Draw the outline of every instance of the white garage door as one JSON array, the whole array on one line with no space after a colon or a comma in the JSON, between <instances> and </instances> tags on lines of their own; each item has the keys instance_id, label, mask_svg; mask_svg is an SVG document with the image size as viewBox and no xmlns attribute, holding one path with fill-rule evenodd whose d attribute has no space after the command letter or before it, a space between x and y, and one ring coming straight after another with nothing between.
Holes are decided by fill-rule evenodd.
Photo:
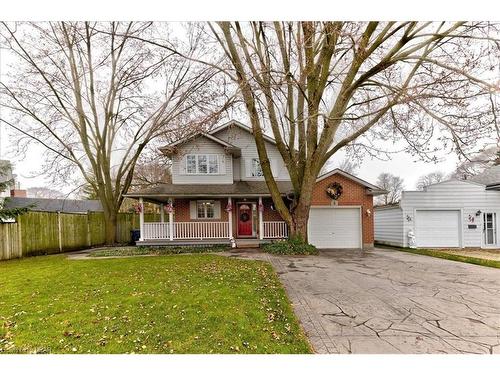
<instances>
[{"instance_id":1,"label":"white garage door","mask_svg":"<svg viewBox=\"0 0 500 375\"><path fill-rule=\"evenodd\" d=\"M310 243L321 249L350 248L361 248L360 238L361 236L360 208L348 208L328 207L326 208L311 208L308 226L308 237Z\"/></svg>"},{"instance_id":2,"label":"white garage door","mask_svg":"<svg viewBox=\"0 0 500 375\"><path fill-rule=\"evenodd\" d=\"M460 210L419 210L416 214L416 231L415 229L416 243L417 247L422 247L426 248L433 247L460 247Z\"/></svg>"}]
</instances>

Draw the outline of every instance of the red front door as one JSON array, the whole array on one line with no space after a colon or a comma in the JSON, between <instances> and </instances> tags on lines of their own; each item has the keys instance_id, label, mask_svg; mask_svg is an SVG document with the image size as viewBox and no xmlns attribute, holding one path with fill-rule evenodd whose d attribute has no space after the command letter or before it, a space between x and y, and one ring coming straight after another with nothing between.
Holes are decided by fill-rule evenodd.
<instances>
[{"instance_id":1,"label":"red front door","mask_svg":"<svg viewBox=\"0 0 500 375\"><path fill-rule=\"evenodd\" d=\"M252 207L251 203L238 203L238 236L252 236Z\"/></svg>"}]
</instances>

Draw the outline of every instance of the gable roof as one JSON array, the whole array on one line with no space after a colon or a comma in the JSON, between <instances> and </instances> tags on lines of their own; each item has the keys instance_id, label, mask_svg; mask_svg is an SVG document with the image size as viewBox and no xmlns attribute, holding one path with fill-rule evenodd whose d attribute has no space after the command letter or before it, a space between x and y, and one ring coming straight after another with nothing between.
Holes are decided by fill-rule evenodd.
<instances>
[{"instance_id":1,"label":"gable roof","mask_svg":"<svg viewBox=\"0 0 500 375\"><path fill-rule=\"evenodd\" d=\"M88 211L101 212L103 211L101 202L97 200L82 200L60 199L34 198L20 197L14 197L10 198L7 198L4 203L4 208L8 209L21 208L27 207L33 205L30 209L32 211L60 212L71 213L83 213Z\"/></svg>"},{"instance_id":2,"label":"gable roof","mask_svg":"<svg viewBox=\"0 0 500 375\"><path fill-rule=\"evenodd\" d=\"M213 135L232 126L235 126L253 135L253 131L252 128L247 126L240 122L236 120L231 120L217 127L210 131L210 134ZM263 134L263 138L267 141L273 144L276 144L276 141L271 137L267 135Z\"/></svg>"},{"instance_id":3,"label":"gable roof","mask_svg":"<svg viewBox=\"0 0 500 375\"><path fill-rule=\"evenodd\" d=\"M230 144L208 133L204 132L198 132L186 138L183 138L170 144L166 146L160 147L159 150L166 155L170 155L176 152L178 146L188 142L198 137L204 137L212 141L221 145L227 152L236 156L240 156L241 152L240 148Z\"/></svg>"},{"instance_id":4,"label":"gable roof","mask_svg":"<svg viewBox=\"0 0 500 375\"><path fill-rule=\"evenodd\" d=\"M386 194L387 191L355 176L347 172L346 172L339 168L336 168L319 176L315 181L318 182L336 174L342 175L342 176L354 181L370 190L371 195L377 195Z\"/></svg>"}]
</instances>

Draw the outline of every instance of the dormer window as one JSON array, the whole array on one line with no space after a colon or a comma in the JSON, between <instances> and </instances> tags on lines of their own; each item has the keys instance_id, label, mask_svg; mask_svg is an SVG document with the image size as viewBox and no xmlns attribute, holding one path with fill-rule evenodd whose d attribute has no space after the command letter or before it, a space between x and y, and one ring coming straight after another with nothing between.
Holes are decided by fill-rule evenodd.
<instances>
[{"instance_id":1,"label":"dormer window","mask_svg":"<svg viewBox=\"0 0 500 375\"><path fill-rule=\"evenodd\" d=\"M260 162L261 161L257 158L252 158L251 163L251 176L254 177L262 177L264 176Z\"/></svg>"},{"instance_id":2,"label":"dormer window","mask_svg":"<svg viewBox=\"0 0 500 375\"><path fill-rule=\"evenodd\" d=\"M219 174L219 155L213 154L190 154L186 156L186 174Z\"/></svg>"}]
</instances>

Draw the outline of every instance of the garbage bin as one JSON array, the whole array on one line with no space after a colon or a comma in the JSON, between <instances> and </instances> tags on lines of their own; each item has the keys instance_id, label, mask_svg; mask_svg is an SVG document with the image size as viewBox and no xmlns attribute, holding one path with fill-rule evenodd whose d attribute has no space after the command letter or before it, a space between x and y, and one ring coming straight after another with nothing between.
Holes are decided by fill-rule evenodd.
<instances>
[{"instance_id":1,"label":"garbage bin","mask_svg":"<svg viewBox=\"0 0 500 375\"><path fill-rule=\"evenodd\" d=\"M131 230L131 243L134 244L135 244L135 242L139 241L140 237L140 230L138 229L135 229Z\"/></svg>"}]
</instances>

